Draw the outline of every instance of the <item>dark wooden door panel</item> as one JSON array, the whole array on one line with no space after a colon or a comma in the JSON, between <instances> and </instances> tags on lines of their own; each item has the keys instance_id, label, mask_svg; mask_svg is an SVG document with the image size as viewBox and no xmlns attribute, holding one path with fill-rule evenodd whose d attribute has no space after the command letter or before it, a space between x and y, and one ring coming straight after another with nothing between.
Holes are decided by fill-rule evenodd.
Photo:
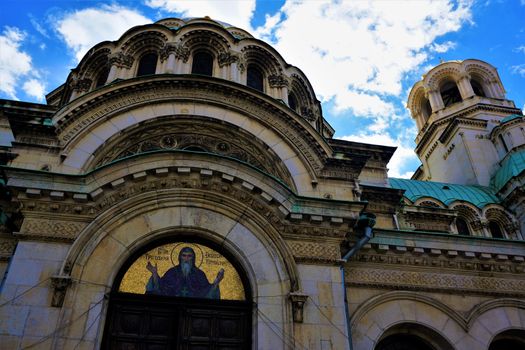
<instances>
[{"instance_id":1,"label":"dark wooden door panel","mask_svg":"<svg viewBox=\"0 0 525 350\"><path fill-rule=\"evenodd\" d=\"M205 350L243 350L250 347L251 327L251 304L244 302L232 302L190 299L186 298L170 298L145 295L145 296L113 294L110 301L108 316L103 343L103 348L107 349L128 350L165 350L170 349Z\"/></svg>"}]
</instances>

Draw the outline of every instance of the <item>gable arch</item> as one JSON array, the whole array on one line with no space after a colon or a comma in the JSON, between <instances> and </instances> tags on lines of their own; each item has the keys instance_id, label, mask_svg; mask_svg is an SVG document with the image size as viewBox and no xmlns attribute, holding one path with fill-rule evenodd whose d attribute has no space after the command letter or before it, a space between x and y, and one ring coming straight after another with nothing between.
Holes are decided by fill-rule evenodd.
<instances>
[{"instance_id":1,"label":"gable arch","mask_svg":"<svg viewBox=\"0 0 525 350\"><path fill-rule=\"evenodd\" d=\"M423 80L424 84L433 90L439 90L440 86L447 80L457 83L463 75L463 70L460 62L447 62L439 65L430 70L425 76Z\"/></svg>"},{"instance_id":2,"label":"gable arch","mask_svg":"<svg viewBox=\"0 0 525 350\"><path fill-rule=\"evenodd\" d=\"M119 51L126 55L135 57L145 50L151 50L159 52L173 35L170 29L164 26L156 24L148 24L150 25L137 26L132 28L126 32L118 39L115 51Z\"/></svg>"}]
</instances>

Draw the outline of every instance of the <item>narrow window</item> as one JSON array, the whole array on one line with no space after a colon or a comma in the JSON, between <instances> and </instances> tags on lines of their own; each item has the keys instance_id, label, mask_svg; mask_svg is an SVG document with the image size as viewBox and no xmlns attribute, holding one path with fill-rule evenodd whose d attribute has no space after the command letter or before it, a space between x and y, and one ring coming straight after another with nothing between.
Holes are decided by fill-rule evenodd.
<instances>
[{"instance_id":1,"label":"narrow window","mask_svg":"<svg viewBox=\"0 0 525 350\"><path fill-rule=\"evenodd\" d=\"M213 56L206 52L198 52L194 54L193 59L192 70L192 74L199 74L208 76L212 76L213 70Z\"/></svg>"},{"instance_id":2,"label":"narrow window","mask_svg":"<svg viewBox=\"0 0 525 350\"><path fill-rule=\"evenodd\" d=\"M291 92L288 96L288 101L289 107L293 110L297 112L297 101L295 97Z\"/></svg>"},{"instance_id":3,"label":"narrow window","mask_svg":"<svg viewBox=\"0 0 525 350\"><path fill-rule=\"evenodd\" d=\"M498 137L504 148L507 153L509 152L508 146L507 145L502 135L500 134L499 133Z\"/></svg>"},{"instance_id":4,"label":"narrow window","mask_svg":"<svg viewBox=\"0 0 525 350\"><path fill-rule=\"evenodd\" d=\"M489 224L489 229L493 238L505 238L502 231L500 227L496 222L490 221Z\"/></svg>"},{"instance_id":5,"label":"narrow window","mask_svg":"<svg viewBox=\"0 0 525 350\"><path fill-rule=\"evenodd\" d=\"M109 74L109 70L108 68L104 68L99 74L96 81L95 88L101 87L101 86L105 85L106 82Z\"/></svg>"},{"instance_id":6,"label":"narrow window","mask_svg":"<svg viewBox=\"0 0 525 350\"><path fill-rule=\"evenodd\" d=\"M424 118L425 122L426 122L432 113L432 109L430 103L428 99L424 98L421 102L421 108L422 114Z\"/></svg>"},{"instance_id":7,"label":"narrow window","mask_svg":"<svg viewBox=\"0 0 525 350\"><path fill-rule=\"evenodd\" d=\"M257 66L253 65L249 65L247 69L247 86L251 87L251 88L264 92L263 81L263 74L259 68Z\"/></svg>"},{"instance_id":8,"label":"narrow window","mask_svg":"<svg viewBox=\"0 0 525 350\"><path fill-rule=\"evenodd\" d=\"M462 101L462 99L458 88L455 82L451 81L447 82L442 86L440 90L443 102L445 106L446 107L447 107L455 103Z\"/></svg>"},{"instance_id":9,"label":"narrow window","mask_svg":"<svg viewBox=\"0 0 525 350\"><path fill-rule=\"evenodd\" d=\"M470 236L470 231L468 225L463 219L459 218L457 218L456 221L456 225L459 235Z\"/></svg>"},{"instance_id":10,"label":"narrow window","mask_svg":"<svg viewBox=\"0 0 525 350\"><path fill-rule=\"evenodd\" d=\"M138 76L150 75L155 74L157 62L157 55L154 53L149 53L141 57L138 68L137 75Z\"/></svg>"},{"instance_id":11,"label":"narrow window","mask_svg":"<svg viewBox=\"0 0 525 350\"><path fill-rule=\"evenodd\" d=\"M479 82L475 80L471 80L470 82L475 95L483 97L486 97L486 93L485 95L482 85Z\"/></svg>"}]
</instances>

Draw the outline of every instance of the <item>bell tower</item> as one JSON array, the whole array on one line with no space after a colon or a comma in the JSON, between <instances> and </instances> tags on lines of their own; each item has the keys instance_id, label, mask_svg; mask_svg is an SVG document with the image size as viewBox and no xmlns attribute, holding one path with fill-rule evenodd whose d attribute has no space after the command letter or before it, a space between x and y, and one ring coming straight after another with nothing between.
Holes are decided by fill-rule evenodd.
<instances>
[{"instance_id":1,"label":"bell tower","mask_svg":"<svg viewBox=\"0 0 525 350\"><path fill-rule=\"evenodd\" d=\"M414 179L459 184L489 186L494 177L509 154L521 149L525 144L525 124L521 110L516 107L513 101L506 99L504 88L495 67L481 60L470 59L462 61L451 61L442 63L432 69L418 82L411 89L407 106L416 122L418 130L415 151L423 164L414 175Z\"/></svg>"}]
</instances>

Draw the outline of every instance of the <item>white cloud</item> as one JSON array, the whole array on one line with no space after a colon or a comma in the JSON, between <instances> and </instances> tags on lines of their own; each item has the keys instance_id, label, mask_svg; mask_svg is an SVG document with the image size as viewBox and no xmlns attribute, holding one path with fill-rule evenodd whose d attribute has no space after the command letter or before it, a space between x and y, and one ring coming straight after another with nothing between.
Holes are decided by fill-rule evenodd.
<instances>
[{"instance_id":1,"label":"white cloud","mask_svg":"<svg viewBox=\"0 0 525 350\"><path fill-rule=\"evenodd\" d=\"M41 82L38 80L33 78L26 81L23 85L23 89L25 93L29 96L36 98L39 101L43 101L45 97L45 85Z\"/></svg>"},{"instance_id":2,"label":"white cloud","mask_svg":"<svg viewBox=\"0 0 525 350\"><path fill-rule=\"evenodd\" d=\"M99 8L88 8L69 13L56 21L55 26L57 31L75 55L76 59L80 61L87 51L92 47L100 42L107 40L116 40L127 30L133 26L151 23L151 20L145 17L137 11L121 6L114 4L112 5L103 5Z\"/></svg>"},{"instance_id":3,"label":"white cloud","mask_svg":"<svg viewBox=\"0 0 525 350\"><path fill-rule=\"evenodd\" d=\"M49 36L46 30L38 21L33 15L29 14L30 22L36 31L46 38L49 38Z\"/></svg>"},{"instance_id":4,"label":"white cloud","mask_svg":"<svg viewBox=\"0 0 525 350\"><path fill-rule=\"evenodd\" d=\"M20 46L26 37L26 33L14 27L6 27L0 37L0 91L6 94L9 98L16 99L16 87L20 79L30 73L32 68L31 57L25 52L20 49Z\"/></svg>"},{"instance_id":5,"label":"white cloud","mask_svg":"<svg viewBox=\"0 0 525 350\"><path fill-rule=\"evenodd\" d=\"M525 54L525 45L521 45L523 46L520 46L514 49L515 52L521 52Z\"/></svg>"},{"instance_id":6,"label":"white cloud","mask_svg":"<svg viewBox=\"0 0 525 350\"><path fill-rule=\"evenodd\" d=\"M256 0L245 0L241 1L233 0L201 0L197 1L193 0L147 0L145 5L178 14L182 17L201 17L208 16L215 20L223 21L234 26L247 30L251 30L250 21L255 10Z\"/></svg>"},{"instance_id":7,"label":"white cloud","mask_svg":"<svg viewBox=\"0 0 525 350\"><path fill-rule=\"evenodd\" d=\"M301 68L309 78L322 101L334 100L336 110L351 110L355 115L391 113L392 107L385 97L398 95L402 90L402 80L405 74L415 70L426 62L432 52L447 50L453 47L453 43L434 44L436 39L447 33L459 30L463 24L471 21L471 1L461 1L456 5L450 1L420 1L407 2L391 1L287 1L280 11L280 16L268 16L264 26L257 29L256 33L264 40L271 41L279 52L291 63Z\"/></svg>"},{"instance_id":8,"label":"white cloud","mask_svg":"<svg viewBox=\"0 0 525 350\"><path fill-rule=\"evenodd\" d=\"M366 134L342 136L341 139L349 141L398 147L397 148L388 165L389 170L387 175L390 177L405 178L409 178L413 175L413 171L406 171L403 169L415 169L419 163L419 161L413 150L412 146L403 143L401 139L395 139L388 135L383 133L372 133Z\"/></svg>"},{"instance_id":9,"label":"white cloud","mask_svg":"<svg viewBox=\"0 0 525 350\"><path fill-rule=\"evenodd\" d=\"M521 64L519 65L511 66L510 69L513 74L517 74L525 78L525 64Z\"/></svg>"},{"instance_id":10,"label":"white cloud","mask_svg":"<svg viewBox=\"0 0 525 350\"><path fill-rule=\"evenodd\" d=\"M431 50L438 53L444 53L450 50L451 49L453 49L458 45L454 42L450 41L447 41L441 44L435 43L431 45Z\"/></svg>"}]
</instances>

